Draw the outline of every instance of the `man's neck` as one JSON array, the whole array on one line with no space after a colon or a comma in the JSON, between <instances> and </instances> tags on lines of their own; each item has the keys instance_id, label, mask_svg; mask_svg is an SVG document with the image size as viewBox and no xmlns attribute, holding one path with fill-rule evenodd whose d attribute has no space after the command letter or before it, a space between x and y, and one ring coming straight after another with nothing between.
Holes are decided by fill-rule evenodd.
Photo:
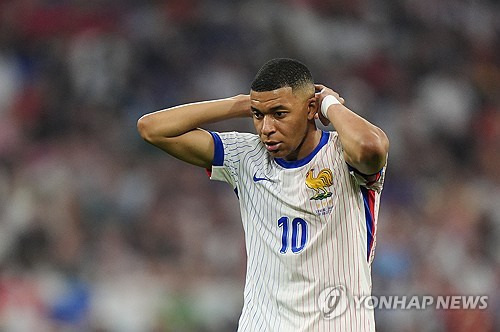
<instances>
[{"instance_id":1,"label":"man's neck","mask_svg":"<svg viewBox=\"0 0 500 332\"><path fill-rule=\"evenodd\" d=\"M314 125L314 129L308 128L308 130L302 141L297 148L295 152L288 156L283 159L290 161L299 160L304 158L307 156L316 148L320 141L322 135L322 131L318 129Z\"/></svg>"}]
</instances>

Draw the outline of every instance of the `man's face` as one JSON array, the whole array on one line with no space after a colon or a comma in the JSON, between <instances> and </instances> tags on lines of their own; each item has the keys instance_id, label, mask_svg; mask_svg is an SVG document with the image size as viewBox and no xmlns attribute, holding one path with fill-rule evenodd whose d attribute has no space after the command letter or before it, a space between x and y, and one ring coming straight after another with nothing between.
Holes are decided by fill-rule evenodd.
<instances>
[{"instance_id":1,"label":"man's face","mask_svg":"<svg viewBox=\"0 0 500 332\"><path fill-rule=\"evenodd\" d=\"M297 89L294 94L291 87L284 87L271 91L257 92L252 90L250 93L252 111L254 124L258 135L268 151L274 157L289 160L295 160L299 158L302 147L309 130L316 128L311 126L311 121L314 122L314 118L316 101L313 88L310 92L306 89Z\"/></svg>"}]
</instances>

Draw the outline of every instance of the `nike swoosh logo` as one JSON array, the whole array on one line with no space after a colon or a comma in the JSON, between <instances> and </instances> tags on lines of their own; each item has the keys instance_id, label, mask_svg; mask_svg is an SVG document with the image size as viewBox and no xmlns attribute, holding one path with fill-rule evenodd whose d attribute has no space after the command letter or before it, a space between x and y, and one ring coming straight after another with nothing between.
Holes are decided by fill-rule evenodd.
<instances>
[{"instance_id":1,"label":"nike swoosh logo","mask_svg":"<svg viewBox=\"0 0 500 332\"><path fill-rule=\"evenodd\" d=\"M254 182L263 181L268 181L272 182L269 178L263 177L257 177L257 173L256 172L253 176L253 180Z\"/></svg>"}]
</instances>

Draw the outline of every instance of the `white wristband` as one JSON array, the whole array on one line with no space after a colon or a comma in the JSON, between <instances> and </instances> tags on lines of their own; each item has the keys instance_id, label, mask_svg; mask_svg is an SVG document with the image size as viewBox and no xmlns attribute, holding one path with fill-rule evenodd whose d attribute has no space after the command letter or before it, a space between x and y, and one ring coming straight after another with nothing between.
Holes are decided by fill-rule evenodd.
<instances>
[{"instance_id":1,"label":"white wristband","mask_svg":"<svg viewBox=\"0 0 500 332\"><path fill-rule=\"evenodd\" d=\"M327 113L328 108L332 105L337 104L341 104L340 102L335 96L331 95L327 95L322 101L321 106L321 111L322 115L326 118L328 118Z\"/></svg>"}]
</instances>

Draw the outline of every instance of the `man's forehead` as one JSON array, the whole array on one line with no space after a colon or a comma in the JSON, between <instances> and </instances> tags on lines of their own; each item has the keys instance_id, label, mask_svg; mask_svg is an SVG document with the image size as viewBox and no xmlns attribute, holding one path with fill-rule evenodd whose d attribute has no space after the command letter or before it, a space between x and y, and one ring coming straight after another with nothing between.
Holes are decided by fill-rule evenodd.
<instances>
[{"instance_id":1,"label":"man's forehead","mask_svg":"<svg viewBox=\"0 0 500 332\"><path fill-rule=\"evenodd\" d=\"M293 97L293 92L291 87L287 86L288 87L284 87L269 91L255 91L251 90L250 93L250 97L252 101L261 102L265 102L284 98Z\"/></svg>"}]
</instances>

